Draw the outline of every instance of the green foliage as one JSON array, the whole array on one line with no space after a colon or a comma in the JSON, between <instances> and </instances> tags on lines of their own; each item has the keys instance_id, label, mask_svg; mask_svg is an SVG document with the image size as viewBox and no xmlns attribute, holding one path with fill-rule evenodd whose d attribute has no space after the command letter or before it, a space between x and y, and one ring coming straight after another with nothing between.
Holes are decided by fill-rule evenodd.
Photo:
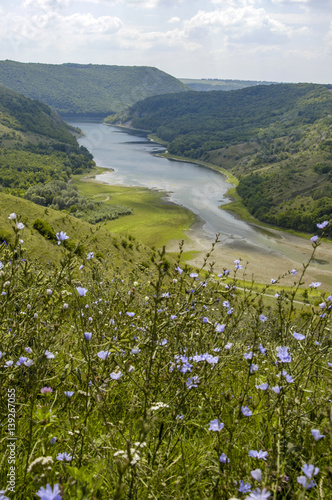
<instances>
[{"instance_id":1,"label":"green foliage","mask_svg":"<svg viewBox=\"0 0 332 500\"><path fill-rule=\"evenodd\" d=\"M33 63L21 63L7 60L0 62L0 84L33 99L37 99L48 105L62 115L71 116L106 116L122 110L138 101L152 95L174 92L183 92L191 90L175 78L153 67L129 67L121 66L66 64L57 65Z\"/></svg>"},{"instance_id":2,"label":"green foliage","mask_svg":"<svg viewBox=\"0 0 332 500\"><path fill-rule=\"evenodd\" d=\"M41 235L48 239L52 241L57 241L56 234L55 232L49 223L41 219L36 219L33 224L33 228L37 230Z\"/></svg>"},{"instance_id":3,"label":"green foliage","mask_svg":"<svg viewBox=\"0 0 332 500\"><path fill-rule=\"evenodd\" d=\"M152 498L162 500L246 498L240 491L240 481L249 483L252 491L258 486L277 500L330 498L332 494L330 467L332 457L331 396L331 296L323 292L316 294L318 305L296 311L294 299L309 263L313 259L320 240L313 244L313 254L290 290L282 289L282 277L278 277L279 294L272 309L264 307L263 298L270 284L257 293L253 285L238 292L239 271L234 271L228 279L215 276L211 270L204 274L166 262L164 252L159 251L152 267L137 266L128 271L112 268L112 260L100 261L91 257L80 270L81 259L61 245L62 259L58 266L33 266L25 254L25 245L19 242L24 233L13 224L13 245L0 246L0 342L0 390L1 454L0 483L5 495L12 496L8 482L11 456L15 467L15 500L32 499L48 484L60 490L63 499L136 500ZM308 490L297 479L303 476L307 485L312 478L315 484ZM260 468L261 479L253 479L251 472ZM263 458L251 458L252 450L263 453ZM7 446L16 438L12 450ZM306 296L314 294L311 287Z\"/></svg>"}]
</instances>

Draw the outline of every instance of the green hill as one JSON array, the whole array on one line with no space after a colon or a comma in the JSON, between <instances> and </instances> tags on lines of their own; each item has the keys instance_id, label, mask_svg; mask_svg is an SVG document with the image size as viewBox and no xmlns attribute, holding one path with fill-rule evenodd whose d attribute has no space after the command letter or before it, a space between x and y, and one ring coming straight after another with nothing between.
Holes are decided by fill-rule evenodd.
<instances>
[{"instance_id":1,"label":"green hill","mask_svg":"<svg viewBox=\"0 0 332 500\"><path fill-rule=\"evenodd\" d=\"M42 101L62 115L106 116L124 109L138 101L152 95L176 92L183 92L191 90L177 79L153 67L136 67L97 65L90 64L84 65L68 63L59 65L32 63L21 63L8 60L0 61L0 85L7 87L28 97Z\"/></svg>"},{"instance_id":2,"label":"green hill","mask_svg":"<svg viewBox=\"0 0 332 500\"><path fill-rule=\"evenodd\" d=\"M332 91L329 86L309 84L279 84L250 87L241 90L226 92L199 92L151 97L134 105L125 117L126 123L135 128L148 130L168 144L168 152L175 155L203 160L227 169L240 179L238 192L251 213L260 220L283 227L313 232L318 218L330 218L332 213L332 185L331 181L332 163Z\"/></svg>"},{"instance_id":3,"label":"green hill","mask_svg":"<svg viewBox=\"0 0 332 500\"><path fill-rule=\"evenodd\" d=\"M186 85L194 90L199 91L220 91L218 90L226 91L237 90L248 87L260 85L270 85L277 82L258 81L246 80L220 79L212 79L208 78L202 79L194 79L180 78L180 81Z\"/></svg>"}]
</instances>

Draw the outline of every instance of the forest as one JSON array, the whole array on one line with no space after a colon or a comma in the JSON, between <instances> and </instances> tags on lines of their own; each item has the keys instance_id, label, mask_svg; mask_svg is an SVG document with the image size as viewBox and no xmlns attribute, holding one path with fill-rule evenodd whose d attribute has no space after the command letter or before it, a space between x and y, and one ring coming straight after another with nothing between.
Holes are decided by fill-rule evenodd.
<instances>
[{"instance_id":1,"label":"forest","mask_svg":"<svg viewBox=\"0 0 332 500\"><path fill-rule=\"evenodd\" d=\"M257 86L229 92L215 91L151 97L133 106L128 112L118 116L118 120L123 123L130 123L132 127L147 130L167 143L169 154L208 162L228 170L240 180L237 190L247 208L257 219L280 227L312 231L316 216L322 216L330 220L332 193L331 173L332 163L331 133L332 99L331 86L308 84L278 84L266 86Z\"/></svg>"}]
</instances>

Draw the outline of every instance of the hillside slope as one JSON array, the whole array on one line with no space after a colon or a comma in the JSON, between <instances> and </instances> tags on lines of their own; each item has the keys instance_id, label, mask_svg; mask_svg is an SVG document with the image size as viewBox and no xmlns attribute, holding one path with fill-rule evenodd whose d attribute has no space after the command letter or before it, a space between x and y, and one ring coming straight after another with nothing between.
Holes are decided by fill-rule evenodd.
<instances>
[{"instance_id":1,"label":"hillside slope","mask_svg":"<svg viewBox=\"0 0 332 500\"><path fill-rule=\"evenodd\" d=\"M32 63L22 63L6 60L0 62L0 84L24 95L44 102L62 115L106 116L115 112L119 112L138 101L152 95L176 92L183 92L191 90L177 79L153 67L136 67L97 65L90 64L84 65L68 63L59 65Z\"/></svg>"},{"instance_id":2,"label":"hillside slope","mask_svg":"<svg viewBox=\"0 0 332 500\"><path fill-rule=\"evenodd\" d=\"M213 91L151 97L133 106L124 118L135 128L149 130L168 143L168 150L170 154L204 160L229 170L240 179L238 192L253 215L261 220L278 226L313 232L317 218L330 218L332 213L332 92L329 86L306 84L279 84L266 86L257 86L229 92Z\"/></svg>"}]
</instances>

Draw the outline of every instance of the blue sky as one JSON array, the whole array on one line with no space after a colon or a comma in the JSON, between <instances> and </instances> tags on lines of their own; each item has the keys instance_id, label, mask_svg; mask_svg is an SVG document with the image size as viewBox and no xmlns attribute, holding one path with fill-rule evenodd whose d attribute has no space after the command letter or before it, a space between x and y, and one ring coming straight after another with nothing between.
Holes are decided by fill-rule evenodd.
<instances>
[{"instance_id":1,"label":"blue sky","mask_svg":"<svg viewBox=\"0 0 332 500\"><path fill-rule=\"evenodd\" d=\"M332 0L89 0L2 0L0 6L0 59L10 59L25 62L61 63L68 62L105 64L154 66L177 77L265 80L270 81L332 83Z\"/></svg>"}]
</instances>

